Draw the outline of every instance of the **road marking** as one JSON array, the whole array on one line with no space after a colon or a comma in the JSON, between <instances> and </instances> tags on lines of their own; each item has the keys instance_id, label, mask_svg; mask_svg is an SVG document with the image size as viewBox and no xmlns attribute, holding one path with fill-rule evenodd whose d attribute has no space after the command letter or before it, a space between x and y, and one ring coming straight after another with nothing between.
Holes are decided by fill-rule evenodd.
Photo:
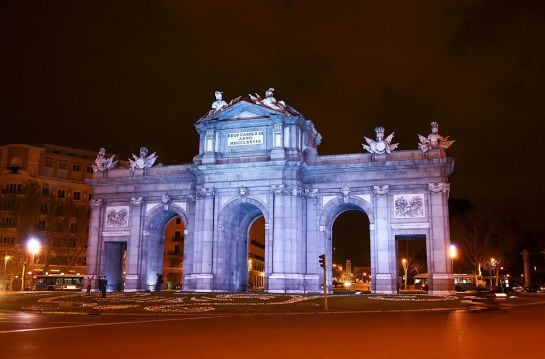
<instances>
[{"instance_id":1,"label":"road marking","mask_svg":"<svg viewBox=\"0 0 545 359\"><path fill-rule=\"evenodd\" d=\"M138 324L160 322L175 321L196 320L200 319L223 318L227 316L205 316L203 317L192 317L176 318L158 319L133 321L113 322L102 323L84 324L67 325L63 326L58 326L35 328L31 328L10 330L6 330L0 331L0 334L19 333L50 330L67 329L86 327L110 326L115 325Z\"/></svg>"}]
</instances>

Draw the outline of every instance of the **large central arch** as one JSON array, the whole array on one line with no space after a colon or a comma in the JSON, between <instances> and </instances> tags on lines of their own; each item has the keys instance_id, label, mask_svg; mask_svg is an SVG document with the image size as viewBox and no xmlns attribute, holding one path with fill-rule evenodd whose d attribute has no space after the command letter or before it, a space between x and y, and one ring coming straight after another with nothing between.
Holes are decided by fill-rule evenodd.
<instances>
[{"instance_id":1,"label":"large central arch","mask_svg":"<svg viewBox=\"0 0 545 359\"><path fill-rule=\"evenodd\" d=\"M233 200L224 208L220 215L218 220L220 231L213 258L214 268L214 288L219 291L246 291L248 286L248 237L250 228L253 222L262 215L265 221L265 241L266 249L270 247L270 242L267 228L268 218L268 214L264 206L258 201L248 198ZM267 287L267 277L270 260L267 260L271 251L265 249L265 290Z\"/></svg>"}]
</instances>

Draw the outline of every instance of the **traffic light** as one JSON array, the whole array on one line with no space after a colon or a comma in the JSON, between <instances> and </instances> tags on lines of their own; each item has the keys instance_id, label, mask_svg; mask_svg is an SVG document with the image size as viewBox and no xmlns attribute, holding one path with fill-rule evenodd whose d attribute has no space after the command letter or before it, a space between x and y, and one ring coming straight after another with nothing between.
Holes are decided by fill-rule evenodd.
<instances>
[{"instance_id":1,"label":"traffic light","mask_svg":"<svg viewBox=\"0 0 545 359\"><path fill-rule=\"evenodd\" d=\"M325 254L323 254L319 256L319 262L321 267L324 268L325 268Z\"/></svg>"}]
</instances>

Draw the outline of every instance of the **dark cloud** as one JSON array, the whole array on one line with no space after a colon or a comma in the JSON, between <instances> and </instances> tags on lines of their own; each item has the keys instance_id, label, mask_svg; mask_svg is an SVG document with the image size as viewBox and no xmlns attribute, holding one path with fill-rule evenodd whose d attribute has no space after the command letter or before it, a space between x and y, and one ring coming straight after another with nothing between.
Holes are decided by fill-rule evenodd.
<instances>
[{"instance_id":1,"label":"dark cloud","mask_svg":"<svg viewBox=\"0 0 545 359\"><path fill-rule=\"evenodd\" d=\"M313 120L325 139L319 150L324 154L361 151L361 137L371 135L378 124L395 133L402 149L416 148L416 133L426 134L431 120L439 120L442 133L450 135L457 141L449 152L456 160L452 194L473 200L479 205L503 206L514 211L524 221L534 224L543 222L543 214L537 214L533 204L545 200L545 190L540 179L544 157L540 142L545 110L545 93L542 89L545 78L545 7L540 1L402 1L395 3L355 1L305 1L174 2L170 1L47 2L3 1L0 11L1 68L2 74L0 115L4 125L0 135L0 142L49 142L93 149L103 145L125 157L143 144L158 152L165 163L190 162L198 146L193 122L208 109L215 89L223 89L227 98L275 87L278 95Z\"/></svg>"}]
</instances>

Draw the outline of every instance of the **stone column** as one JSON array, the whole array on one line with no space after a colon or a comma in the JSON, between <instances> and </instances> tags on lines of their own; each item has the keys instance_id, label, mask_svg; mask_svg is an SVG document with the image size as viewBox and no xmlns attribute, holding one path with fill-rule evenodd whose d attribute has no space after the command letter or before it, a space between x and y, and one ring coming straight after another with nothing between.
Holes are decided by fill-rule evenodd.
<instances>
[{"instance_id":1,"label":"stone column","mask_svg":"<svg viewBox=\"0 0 545 359\"><path fill-rule=\"evenodd\" d=\"M319 260L318 256L327 252L320 240L320 233L318 213L318 189L310 188L304 191L306 202L306 238L304 238L306 245L306 261L305 284L305 292L320 292L320 286L323 280L323 271L319 264Z\"/></svg>"},{"instance_id":2,"label":"stone column","mask_svg":"<svg viewBox=\"0 0 545 359\"><path fill-rule=\"evenodd\" d=\"M375 215L375 221L372 232L371 239L372 256L371 261L374 269L372 281L373 293L392 294L397 292L396 273L397 273L395 259L395 239L391 237L389 225L389 185L374 186L373 191L375 195L374 207Z\"/></svg>"},{"instance_id":3,"label":"stone column","mask_svg":"<svg viewBox=\"0 0 545 359\"><path fill-rule=\"evenodd\" d=\"M142 224L143 225L144 212L142 214L143 202L143 197L132 197L130 201L131 210L130 208L129 228L130 232L126 252L126 270L124 291L133 291L146 289L148 288L139 288L139 271L141 254L140 251L143 232Z\"/></svg>"},{"instance_id":4,"label":"stone column","mask_svg":"<svg viewBox=\"0 0 545 359\"><path fill-rule=\"evenodd\" d=\"M91 286L93 291L98 290L98 277L100 274L101 259L102 255L101 246L102 239L101 232L102 230L104 213L103 212L103 203L102 199L93 199L90 202L91 212L89 224L89 233L87 249L86 272L86 276L85 276L82 290L86 290L89 278L91 281Z\"/></svg>"},{"instance_id":5,"label":"stone column","mask_svg":"<svg viewBox=\"0 0 545 359\"><path fill-rule=\"evenodd\" d=\"M196 220L195 227L194 245L193 266L193 270L190 279L192 289L196 291L213 291L213 276L212 272L213 250L214 228L214 189L202 187L198 190L195 211L195 216Z\"/></svg>"},{"instance_id":6,"label":"stone column","mask_svg":"<svg viewBox=\"0 0 545 359\"><path fill-rule=\"evenodd\" d=\"M188 221L185 225L184 230L184 244L183 259L182 266L183 264L182 273L183 277L182 282L182 289L183 291L192 289L191 282L191 276L193 272L194 251L194 247L195 219L195 198L193 195L189 195L187 201L187 209L186 213Z\"/></svg>"},{"instance_id":7,"label":"stone column","mask_svg":"<svg viewBox=\"0 0 545 359\"><path fill-rule=\"evenodd\" d=\"M448 197L450 188L450 184L446 183L429 183L428 215L430 220L430 235L427 239L428 267L429 293L435 295L446 295L454 293L454 280L450 263L449 253L450 239L450 233L448 213Z\"/></svg>"},{"instance_id":8,"label":"stone column","mask_svg":"<svg viewBox=\"0 0 545 359\"><path fill-rule=\"evenodd\" d=\"M284 261L283 257L284 247L283 221L282 214L284 210L283 201L283 196L285 189L283 184L273 184L271 187L271 192L273 195L273 211L271 216L273 220L272 245L272 261L271 272L269 276L269 292L283 292L284 285L283 280L282 273L284 273Z\"/></svg>"},{"instance_id":9,"label":"stone column","mask_svg":"<svg viewBox=\"0 0 545 359\"><path fill-rule=\"evenodd\" d=\"M273 249L273 272L269 277L269 292L286 293L304 291L305 254L303 250L302 221L303 219L301 189L296 185L273 185L271 190L275 192L274 199L274 226Z\"/></svg>"}]
</instances>

